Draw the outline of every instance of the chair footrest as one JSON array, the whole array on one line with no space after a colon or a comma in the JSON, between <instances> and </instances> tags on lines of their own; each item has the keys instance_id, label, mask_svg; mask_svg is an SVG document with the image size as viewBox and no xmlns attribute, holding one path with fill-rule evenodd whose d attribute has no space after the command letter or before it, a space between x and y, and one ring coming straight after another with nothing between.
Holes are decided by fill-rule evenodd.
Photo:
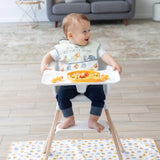
<instances>
[{"instance_id":1,"label":"chair footrest","mask_svg":"<svg viewBox=\"0 0 160 160\"><path fill-rule=\"evenodd\" d=\"M88 128L88 121L76 121L74 126L70 127L66 129L60 129L59 126L60 122L57 126L56 129L56 133L62 131L96 131L93 129ZM97 121L105 127L104 131L108 131L110 134L110 132L107 122L104 120L99 120L101 121Z\"/></svg>"}]
</instances>

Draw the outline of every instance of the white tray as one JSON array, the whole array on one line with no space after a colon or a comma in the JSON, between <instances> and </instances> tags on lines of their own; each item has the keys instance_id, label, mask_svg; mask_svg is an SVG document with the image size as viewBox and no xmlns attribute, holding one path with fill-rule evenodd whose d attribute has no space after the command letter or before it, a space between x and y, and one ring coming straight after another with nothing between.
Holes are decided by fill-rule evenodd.
<instances>
[{"instance_id":1,"label":"white tray","mask_svg":"<svg viewBox=\"0 0 160 160\"><path fill-rule=\"evenodd\" d=\"M118 71L113 71L113 69L110 65L109 67L108 65L107 70L103 70L99 71L101 74L105 74L109 75L109 79L103 82L89 82L77 83L73 83L67 79L67 73L69 72L62 71L64 72L60 71L46 70L43 75L42 78L41 83L45 85L59 86L64 85L82 85L87 84L85 85L92 84L112 84L116 83L120 81L120 76ZM59 82L53 83L52 84L51 79L55 78L57 76L63 76L63 80Z\"/></svg>"}]
</instances>

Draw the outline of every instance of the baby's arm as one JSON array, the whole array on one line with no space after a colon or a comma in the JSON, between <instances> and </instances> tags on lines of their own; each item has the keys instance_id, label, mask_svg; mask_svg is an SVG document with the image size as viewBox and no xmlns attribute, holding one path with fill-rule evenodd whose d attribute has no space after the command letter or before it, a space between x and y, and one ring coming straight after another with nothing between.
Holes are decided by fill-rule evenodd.
<instances>
[{"instance_id":1,"label":"baby's arm","mask_svg":"<svg viewBox=\"0 0 160 160\"><path fill-rule=\"evenodd\" d=\"M43 76L44 71L46 70L50 70L52 69L48 67L48 63L49 65L53 60L54 62L54 60L51 55L52 54L48 53L43 57L41 64L40 71Z\"/></svg>"},{"instance_id":2,"label":"baby's arm","mask_svg":"<svg viewBox=\"0 0 160 160\"><path fill-rule=\"evenodd\" d=\"M101 59L107 64L112 66L113 68L113 70L118 70L120 75L122 71L122 70L121 66L116 62L112 56L107 53L106 53L102 55Z\"/></svg>"}]
</instances>

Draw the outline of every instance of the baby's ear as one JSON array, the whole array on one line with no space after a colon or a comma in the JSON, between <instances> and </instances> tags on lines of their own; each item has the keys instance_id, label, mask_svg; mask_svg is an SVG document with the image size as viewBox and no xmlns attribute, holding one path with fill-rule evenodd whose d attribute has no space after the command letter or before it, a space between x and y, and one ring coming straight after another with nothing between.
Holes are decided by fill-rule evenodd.
<instances>
[{"instance_id":1,"label":"baby's ear","mask_svg":"<svg viewBox=\"0 0 160 160\"><path fill-rule=\"evenodd\" d=\"M71 38L72 37L72 33L70 32L68 32L67 35L68 38Z\"/></svg>"}]
</instances>

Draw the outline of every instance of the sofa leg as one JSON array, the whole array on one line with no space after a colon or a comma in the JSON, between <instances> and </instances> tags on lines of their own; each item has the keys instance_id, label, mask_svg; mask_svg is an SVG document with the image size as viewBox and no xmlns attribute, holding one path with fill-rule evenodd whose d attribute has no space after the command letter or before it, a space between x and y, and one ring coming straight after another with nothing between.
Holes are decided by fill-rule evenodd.
<instances>
[{"instance_id":1,"label":"sofa leg","mask_svg":"<svg viewBox=\"0 0 160 160\"><path fill-rule=\"evenodd\" d=\"M55 27L56 29L58 25L58 21L55 21Z\"/></svg>"},{"instance_id":2,"label":"sofa leg","mask_svg":"<svg viewBox=\"0 0 160 160\"><path fill-rule=\"evenodd\" d=\"M127 19L124 19L123 21L126 26L128 25L128 23Z\"/></svg>"}]
</instances>

